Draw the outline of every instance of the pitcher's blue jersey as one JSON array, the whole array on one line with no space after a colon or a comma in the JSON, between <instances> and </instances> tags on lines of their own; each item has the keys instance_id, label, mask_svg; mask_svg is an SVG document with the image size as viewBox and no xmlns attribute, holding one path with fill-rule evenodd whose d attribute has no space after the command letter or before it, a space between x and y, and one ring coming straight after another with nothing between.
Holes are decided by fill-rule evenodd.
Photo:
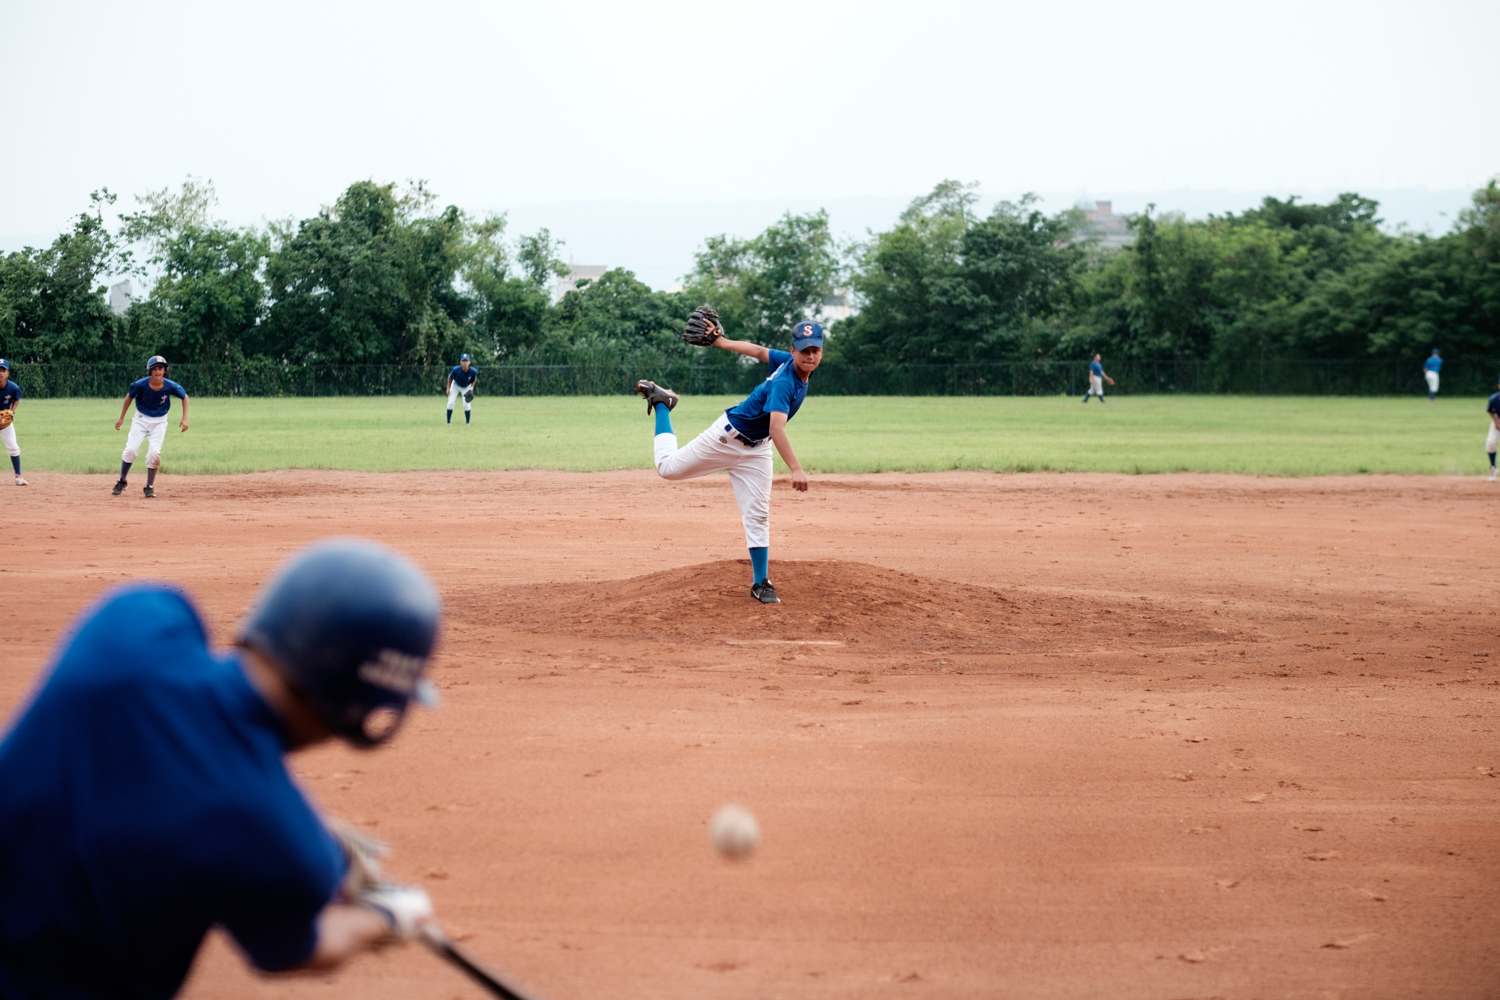
<instances>
[{"instance_id":1,"label":"pitcher's blue jersey","mask_svg":"<svg viewBox=\"0 0 1500 1000\"><path fill-rule=\"evenodd\" d=\"M76 623L50 674L0 744L0 996L75 1000L128 997L166 1000L178 991L208 928L223 924L258 967L272 971L296 967L314 952L317 914L334 897L346 866L343 855L285 769L285 726L243 674L236 655L211 655L200 618L184 596L166 587L134 585L115 590Z\"/></svg>"},{"instance_id":2,"label":"pitcher's blue jersey","mask_svg":"<svg viewBox=\"0 0 1500 1000\"><path fill-rule=\"evenodd\" d=\"M143 416L155 418L167 416L170 410L170 401L173 396L183 399L187 399L187 394L181 385L169 379L163 379L162 389L152 389L149 376L132 383L129 387L127 395L136 400L136 407Z\"/></svg>"},{"instance_id":3,"label":"pitcher's blue jersey","mask_svg":"<svg viewBox=\"0 0 1500 1000\"><path fill-rule=\"evenodd\" d=\"M24 395L19 385L12 380L8 380L6 386L0 390L0 410L14 409L16 404Z\"/></svg>"},{"instance_id":4,"label":"pitcher's blue jersey","mask_svg":"<svg viewBox=\"0 0 1500 1000\"><path fill-rule=\"evenodd\" d=\"M806 396L808 383L797 377L791 353L774 350L769 350L770 376L752 391L743 402L725 411L728 420L740 434L752 440L759 441L769 436L771 412L787 413L788 421L795 415Z\"/></svg>"},{"instance_id":5,"label":"pitcher's blue jersey","mask_svg":"<svg viewBox=\"0 0 1500 1000\"><path fill-rule=\"evenodd\" d=\"M468 388L477 378L477 369L471 367L466 373L461 366L456 366L449 372L449 377L453 383L457 385L461 388Z\"/></svg>"}]
</instances>

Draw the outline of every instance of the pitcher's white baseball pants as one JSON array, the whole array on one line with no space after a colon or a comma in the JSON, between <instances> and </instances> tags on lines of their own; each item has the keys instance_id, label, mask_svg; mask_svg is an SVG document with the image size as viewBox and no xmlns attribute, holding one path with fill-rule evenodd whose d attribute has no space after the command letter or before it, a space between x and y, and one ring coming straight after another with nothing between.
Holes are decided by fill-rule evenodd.
<instances>
[{"instance_id":1,"label":"pitcher's white baseball pants","mask_svg":"<svg viewBox=\"0 0 1500 1000\"><path fill-rule=\"evenodd\" d=\"M160 467L160 455L167 428L168 416L158 417L146 417L137 411L133 418L126 445L121 457L123 462L134 463L143 439L147 444L146 467L155 469Z\"/></svg>"},{"instance_id":2,"label":"pitcher's white baseball pants","mask_svg":"<svg viewBox=\"0 0 1500 1000\"><path fill-rule=\"evenodd\" d=\"M678 449L676 434L657 434L654 439L654 459L659 476L669 480L685 480L723 471L728 472L736 501L741 513L748 548L769 547L769 506L773 469L772 444L769 438L749 447L736 437L726 418L721 413L714 422L685 447Z\"/></svg>"}]
</instances>

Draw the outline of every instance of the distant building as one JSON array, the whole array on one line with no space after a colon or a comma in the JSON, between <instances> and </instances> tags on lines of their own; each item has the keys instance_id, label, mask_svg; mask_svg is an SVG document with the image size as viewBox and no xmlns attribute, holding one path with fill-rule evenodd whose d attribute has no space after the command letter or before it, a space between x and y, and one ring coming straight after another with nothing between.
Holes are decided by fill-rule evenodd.
<instances>
[{"instance_id":1,"label":"distant building","mask_svg":"<svg viewBox=\"0 0 1500 1000\"><path fill-rule=\"evenodd\" d=\"M113 314L117 316L123 315L128 309L132 302L133 290L131 282L127 279L111 286L109 293L109 305Z\"/></svg>"},{"instance_id":2,"label":"distant building","mask_svg":"<svg viewBox=\"0 0 1500 1000\"><path fill-rule=\"evenodd\" d=\"M556 299L560 301L567 292L576 289L579 282L585 280L594 281L611 269L607 266L595 265L580 265L568 264L569 272L564 276L558 277L554 294Z\"/></svg>"},{"instance_id":3,"label":"distant building","mask_svg":"<svg viewBox=\"0 0 1500 1000\"><path fill-rule=\"evenodd\" d=\"M1116 249L1132 244L1135 236L1130 232L1125 217L1113 213L1111 200L1102 200L1091 203L1085 202L1080 205L1084 212L1091 232L1098 235L1100 245L1105 248Z\"/></svg>"},{"instance_id":4,"label":"distant building","mask_svg":"<svg viewBox=\"0 0 1500 1000\"><path fill-rule=\"evenodd\" d=\"M821 322L826 325L848 318L854 314L855 310L849 303L849 293L847 289L835 289L834 293L825 298L821 307Z\"/></svg>"}]
</instances>

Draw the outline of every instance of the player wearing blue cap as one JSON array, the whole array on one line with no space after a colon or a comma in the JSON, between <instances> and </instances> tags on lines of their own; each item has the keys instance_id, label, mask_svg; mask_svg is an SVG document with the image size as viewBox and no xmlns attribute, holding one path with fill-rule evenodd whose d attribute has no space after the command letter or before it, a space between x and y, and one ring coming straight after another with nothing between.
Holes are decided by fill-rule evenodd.
<instances>
[{"instance_id":1,"label":"player wearing blue cap","mask_svg":"<svg viewBox=\"0 0 1500 1000\"><path fill-rule=\"evenodd\" d=\"M1492 483L1497 480L1496 452L1500 444L1500 390L1488 397L1487 412L1491 425L1488 431L1486 441L1486 452L1490 468L1489 479ZM1500 388L1500 379L1497 379L1497 388Z\"/></svg>"},{"instance_id":2,"label":"player wearing blue cap","mask_svg":"<svg viewBox=\"0 0 1500 1000\"><path fill-rule=\"evenodd\" d=\"M199 614L183 593L162 585L126 585L107 594L75 623L27 707L0 741L0 997L42 1000L170 997L178 991L208 928L221 924L259 969L329 968L382 942L413 937L432 920L432 904L423 890L355 881L357 836L323 821L288 772L283 755L339 736L361 748L388 740L409 703L427 690L422 675L439 627L439 599L424 575L404 558L374 543L346 540L318 544L293 557L268 585L240 631L237 650L211 652Z\"/></svg>"},{"instance_id":3,"label":"player wearing blue cap","mask_svg":"<svg viewBox=\"0 0 1500 1000\"><path fill-rule=\"evenodd\" d=\"M1096 352L1089 366L1089 377L1090 385L1083 398L1083 403L1087 403L1091 395L1097 395L1102 405L1105 401L1103 386L1105 382L1112 386L1116 383L1105 373L1102 364L1102 356Z\"/></svg>"},{"instance_id":4,"label":"player wearing blue cap","mask_svg":"<svg viewBox=\"0 0 1500 1000\"><path fill-rule=\"evenodd\" d=\"M768 576L769 518L773 463L768 441L773 443L791 472L793 489L806 492L810 482L791 446L785 427L806 398L809 376L821 362L824 340L822 325L814 322L799 322L793 330L791 353L724 337L715 311L702 306L690 321L683 339L701 346L712 345L750 357L768 365L769 375L743 402L727 410L686 446L679 449L669 414L680 399L676 393L643 379L634 389L646 399L649 413L655 414L654 461L660 477L670 480L690 479L726 470L740 511L752 567L752 596L762 603L781 603Z\"/></svg>"},{"instance_id":5,"label":"player wearing blue cap","mask_svg":"<svg viewBox=\"0 0 1500 1000\"><path fill-rule=\"evenodd\" d=\"M1443 363L1438 349L1434 348L1423 366L1423 375L1428 387L1429 395L1429 402L1434 401L1439 389L1440 371Z\"/></svg>"},{"instance_id":6,"label":"player wearing blue cap","mask_svg":"<svg viewBox=\"0 0 1500 1000\"><path fill-rule=\"evenodd\" d=\"M21 473L20 460L20 452L13 423L16 409L23 393L19 385L10 380L10 369L7 361L0 359L0 439L9 454L17 487L28 485Z\"/></svg>"},{"instance_id":7,"label":"player wearing blue cap","mask_svg":"<svg viewBox=\"0 0 1500 1000\"><path fill-rule=\"evenodd\" d=\"M465 421L466 425L470 422L471 408L477 382L477 371L472 368L470 355L466 353L461 356L459 365L450 370L447 381L447 421L450 425L455 403L459 394L463 395Z\"/></svg>"},{"instance_id":8,"label":"player wearing blue cap","mask_svg":"<svg viewBox=\"0 0 1500 1000\"><path fill-rule=\"evenodd\" d=\"M183 433L188 430L188 396L182 386L167 378L168 366L165 358L157 355L147 361L148 376L133 383L128 387L120 415L114 426L117 431L121 428L125 415L134 400L137 409L122 453L120 477L111 492L118 497L127 486L127 477L142 442L147 442L147 482L143 490L145 498L155 498L154 483L160 462L172 396L181 399L183 413L178 425Z\"/></svg>"}]
</instances>

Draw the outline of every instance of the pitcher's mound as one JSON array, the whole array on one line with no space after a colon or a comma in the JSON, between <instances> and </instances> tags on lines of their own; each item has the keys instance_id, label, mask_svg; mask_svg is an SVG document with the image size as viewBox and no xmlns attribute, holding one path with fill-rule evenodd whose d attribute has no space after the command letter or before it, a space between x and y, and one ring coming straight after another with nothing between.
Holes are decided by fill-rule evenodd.
<instances>
[{"instance_id":1,"label":"pitcher's mound","mask_svg":"<svg viewBox=\"0 0 1500 1000\"><path fill-rule=\"evenodd\" d=\"M1185 639L1185 631L1201 632L1178 617L1083 595L1008 595L995 589L918 576L868 564L833 560L773 562L771 578L784 603L762 606L750 596L748 560L725 560L612 581L524 586L451 597L464 618L515 631L611 639L672 641L682 643L820 640L888 652L938 648L996 652L1115 641L1128 620L1132 636Z\"/></svg>"}]
</instances>

